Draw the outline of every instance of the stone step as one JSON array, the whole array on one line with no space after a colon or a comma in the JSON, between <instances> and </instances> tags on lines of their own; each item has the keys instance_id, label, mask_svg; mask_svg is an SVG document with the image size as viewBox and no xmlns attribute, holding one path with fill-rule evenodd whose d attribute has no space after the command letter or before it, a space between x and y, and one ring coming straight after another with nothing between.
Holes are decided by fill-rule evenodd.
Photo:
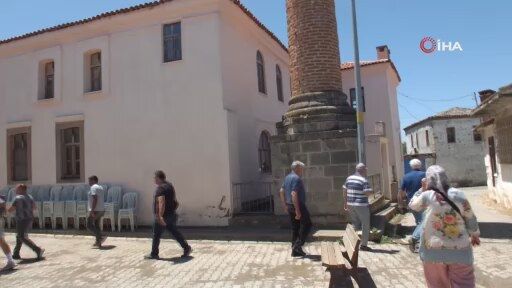
<instances>
[{"instance_id":1,"label":"stone step","mask_svg":"<svg viewBox=\"0 0 512 288\"><path fill-rule=\"evenodd\" d=\"M397 211L397 204L395 203L387 203L386 207L378 212L373 214L371 220L372 226L382 231L385 231L386 226L389 221L396 215Z\"/></svg>"}]
</instances>

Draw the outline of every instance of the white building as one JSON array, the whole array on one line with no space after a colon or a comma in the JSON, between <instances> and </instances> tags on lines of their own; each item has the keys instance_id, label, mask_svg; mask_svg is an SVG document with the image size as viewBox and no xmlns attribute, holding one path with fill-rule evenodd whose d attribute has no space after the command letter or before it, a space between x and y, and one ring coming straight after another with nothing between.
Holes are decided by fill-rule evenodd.
<instances>
[{"instance_id":1,"label":"white building","mask_svg":"<svg viewBox=\"0 0 512 288\"><path fill-rule=\"evenodd\" d=\"M499 206L512 210L512 83L510 85L500 88L498 92L491 90L480 91L481 103L473 112L473 116L477 117L481 117L485 120L475 129L477 133L482 133L484 144L484 157L489 195Z\"/></svg>"},{"instance_id":2,"label":"white building","mask_svg":"<svg viewBox=\"0 0 512 288\"><path fill-rule=\"evenodd\" d=\"M471 113L472 109L455 107L412 124L404 128L406 136L405 140L407 152L406 159L417 158L423 161L426 167L435 164L445 167L451 182L459 186L477 186L485 183L485 168L482 161L483 155L483 143L481 135L472 131L476 126L480 124L480 119L472 118Z\"/></svg>"},{"instance_id":3,"label":"white building","mask_svg":"<svg viewBox=\"0 0 512 288\"><path fill-rule=\"evenodd\" d=\"M139 192L139 221L148 225L152 220L153 171L163 169L177 189L181 225L228 225L230 217L246 204L257 210L271 211L271 172L269 136L275 134L275 125L287 109L290 96L289 58L287 48L243 6L236 0L175 0L153 2L38 31L10 39L0 41L0 140L0 151L9 151L0 155L0 187L21 183L33 185L78 184L94 173L103 182L122 185L125 191ZM385 192L390 193L393 181L400 178L403 170L400 147L400 133L396 94L400 78L385 46L378 48L378 60L362 63L363 84L366 100L367 159L371 174L382 174ZM343 63L341 70L345 94L354 94L352 63Z\"/></svg>"},{"instance_id":4,"label":"white building","mask_svg":"<svg viewBox=\"0 0 512 288\"><path fill-rule=\"evenodd\" d=\"M392 199L397 190L396 182L400 180L403 175L403 164L401 146L401 133L397 99L397 88L401 80L400 76L390 57L390 51L387 46L378 46L377 51L377 59L373 61L361 61L361 72L365 117L366 156L369 175L381 173L385 195ZM348 97L349 104L355 109L356 105L354 71L352 62L342 63L342 73L343 89Z\"/></svg>"},{"instance_id":5,"label":"white building","mask_svg":"<svg viewBox=\"0 0 512 288\"><path fill-rule=\"evenodd\" d=\"M122 184L125 190L139 191L139 220L148 225L152 219L153 171L163 169L175 185L180 203L180 225L227 225L232 210L231 183L257 181L265 178L271 167L266 135L275 133L275 124L287 109L290 93L287 48L236 0L175 0L152 2L0 41L0 140L0 151L9 151L0 155L0 187L21 182L36 185L85 182L87 176L95 174L104 182Z\"/></svg>"}]
</instances>

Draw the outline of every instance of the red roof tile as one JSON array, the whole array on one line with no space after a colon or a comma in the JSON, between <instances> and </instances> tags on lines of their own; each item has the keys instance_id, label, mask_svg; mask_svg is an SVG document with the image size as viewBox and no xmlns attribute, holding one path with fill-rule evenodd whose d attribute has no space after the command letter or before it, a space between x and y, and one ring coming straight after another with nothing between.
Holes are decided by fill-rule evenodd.
<instances>
[{"instance_id":1,"label":"red roof tile","mask_svg":"<svg viewBox=\"0 0 512 288\"><path fill-rule=\"evenodd\" d=\"M0 41L0 45L31 37L49 32L60 30L70 27L76 26L113 16L153 7L161 5L167 2L171 2L174 0L158 0L160 1L155 1L141 4L129 7L107 12L99 14L95 16L71 22L65 23L55 26L46 28L28 33L6 39ZM228 0L236 5L248 16L263 30L286 51L288 51L286 46L265 26L261 22L238 0Z\"/></svg>"},{"instance_id":2,"label":"red roof tile","mask_svg":"<svg viewBox=\"0 0 512 288\"><path fill-rule=\"evenodd\" d=\"M366 61L361 61L360 63L361 67L367 66L384 63L390 63L397 76L400 82L401 80L401 78L396 67L393 62L389 59L378 59L380 60ZM354 67L354 62L345 62L341 64L341 70L346 70L353 69Z\"/></svg>"}]
</instances>

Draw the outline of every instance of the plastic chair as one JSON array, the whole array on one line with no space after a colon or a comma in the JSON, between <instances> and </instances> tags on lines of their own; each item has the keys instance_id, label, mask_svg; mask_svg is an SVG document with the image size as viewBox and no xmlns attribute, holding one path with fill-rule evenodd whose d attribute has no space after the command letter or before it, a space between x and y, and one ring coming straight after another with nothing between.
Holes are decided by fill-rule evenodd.
<instances>
[{"instance_id":1,"label":"plastic chair","mask_svg":"<svg viewBox=\"0 0 512 288\"><path fill-rule=\"evenodd\" d=\"M64 211L63 224L63 228L66 229L68 228L68 224L69 218L72 218L73 220L74 221L76 217L76 201L75 197L74 186L64 186L62 192L62 199L60 199L64 201ZM74 222L74 226L78 225Z\"/></svg>"},{"instance_id":2,"label":"plastic chair","mask_svg":"<svg viewBox=\"0 0 512 288\"><path fill-rule=\"evenodd\" d=\"M8 186L6 186L1 189L0 190L0 195L6 197L7 197L7 196L9 192L12 187Z\"/></svg>"},{"instance_id":3,"label":"plastic chair","mask_svg":"<svg viewBox=\"0 0 512 288\"><path fill-rule=\"evenodd\" d=\"M16 196L16 190L13 186L9 191L7 197L6 206L8 210L12 205ZM7 213L7 227L10 228L11 228L12 223L12 219L15 217L14 213Z\"/></svg>"},{"instance_id":4,"label":"plastic chair","mask_svg":"<svg viewBox=\"0 0 512 288\"><path fill-rule=\"evenodd\" d=\"M62 186L52 186L50 192L50 200L43 202L43 214L45 218L51 218L52 229L56 229L56 219L59 218L63 219L64 215L64 210L65 202L61 198Z\"/></svg>"},{"instance_id":5,"label":"plastic chair","mask_svg":"<svg viewBox=\"0 0 512 288\"><path fill-rule=\"evenodd\" d=\"M75 228L79 230L80 224L80 218L84 218L85 222L83 223L86 223L88 215L87 207L88 205L88 196L89 186L84 184L84 185L75 186L74 190L76 202ZM83 225L86 226L86 224Z\"/></svg>"},{"instance_id":6,"label":"plastic chair","mask_svg":"<svg viewBox=\"0 0 512 288\"><path fill-rule=\"evenodd\" d=\"M40 202L39 197L39 187L37 186L31 186L29 187L28 188L28 194L31 195L34 201L36 208L33 212L34 218L34 222L37 217L37 219L38 227L41 228L42 226L43 215L42 212L42 202Z\"/></svg>"},{"instance_id":7,"label":"plastic chair","mask_svg":"<svg viewBox=\"0 0 512 288\"><path fill-rule=\"evenodd\" d=\"M45 207L44 203L48 201L50 201L50 186L39 186L37 190L37 198L36 203L37 209L42 212L40 212L41 217L39 220L40 228L44 228L45 226L45 218L50 218L51 220L51 212L47 211L46 213L50 213L45 215Z\"/></svg>"},{"instance_id":8,"label":"plastic chair","mask_svg":"<svg viewBox=\"0 0 512 288\"><path fill-rule=\"evenodd\" d=\"M128 193L123 196L122 207L123 208L118 211L118 228L120 232L122 228L121 223L123 218L124 219L128 219L130 223L132 233L135 229L136 223L136 212L138 201L138 197L137 193Z\"/></svg>"},{"instance_id":9,"label":"plastic chair","mask_svg":"<svg viewBox=\"0 0 512 288\"><path fill-rule=\"evenodd\" d=\"M116 218L116 214L117 214L121 205L122 199L122 188L119 186L113 186L108 189L104 205L105 209L104 216L100 220L100 225L102 232L104 225L104 219L109 219L110 221L112 231L115 231Z\"/></svg>"}]
</instances>

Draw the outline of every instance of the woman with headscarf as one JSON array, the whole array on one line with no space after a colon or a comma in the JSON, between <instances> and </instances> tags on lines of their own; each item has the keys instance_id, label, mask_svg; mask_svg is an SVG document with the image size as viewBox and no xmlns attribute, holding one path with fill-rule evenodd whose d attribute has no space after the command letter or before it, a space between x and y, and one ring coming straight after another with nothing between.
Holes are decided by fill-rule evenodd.
<instances>
[{"instance_id":1,"label":"woman with headscarf","mask_svg":"<svg viewBox=\"0 0 512 288\"><path fill-rule=\"evenodd\" d=\"M414 196L409 204L410 208L418 212L426 210L423 223L423 230L420 242L420 257L423 262L425 276L428 287L445 288L458 288L475 287L475 278L473 264L473 254L472 247L480 244L478 223L469 203L462 191L454 188L450 188L448 178L444 169L440 166L436 165L428 167L422 187Z\"/></svg>"}]
</instances>

